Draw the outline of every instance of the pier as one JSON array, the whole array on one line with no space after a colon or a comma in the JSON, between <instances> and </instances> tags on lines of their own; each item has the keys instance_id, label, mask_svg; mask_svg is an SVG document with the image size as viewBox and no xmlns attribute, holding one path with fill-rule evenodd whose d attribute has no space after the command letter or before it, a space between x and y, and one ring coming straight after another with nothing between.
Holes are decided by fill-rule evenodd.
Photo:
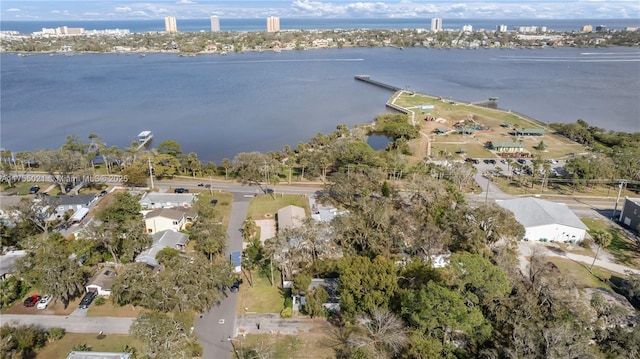
<instances>
[{"instance_id":1,"label":"pier","mask_svg":"<svg viewBox=\"0 0 640 359\"><path fill-rule=\"evenodd\" d=\"M400 87L392 86L394 85L387 84L377 81L371 79L369 75L356 75L355 78L357 80L369 83L386 89L390 90L394 92L402 90Z\"/></svg>"}]
</instances>

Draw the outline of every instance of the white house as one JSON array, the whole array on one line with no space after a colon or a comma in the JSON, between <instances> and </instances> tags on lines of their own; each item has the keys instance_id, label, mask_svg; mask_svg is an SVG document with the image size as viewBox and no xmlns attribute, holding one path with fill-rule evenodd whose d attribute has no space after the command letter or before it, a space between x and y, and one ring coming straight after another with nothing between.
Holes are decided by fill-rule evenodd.
<instances>
[{"instance_id":1,"label":"white house","mask_svg":"<svg viewBox=\"0 0 640 359\"><path fill-rule=\"evenodd\" d=\"M579 242L583 240L586 233L587 227L565 204L561 204L529 197L498 201L497 204L514 213L515 219L523 225L526 231L524 239L528 240L543 241L568 242L570 241Z\"/></svg>"},{"instance_id":2,"label":"white house","mask_svg":"<svg viewBox=\"0 0 640 359\"><path fill-rule=\"evenodd\" d=\"M187 220L185 212L170 208L158 208L160 209L155 209L147 213L144 218L146 233L156 233L168 230L173 230L178 231L184 229Z\"/></svg>"},{"instance_id":3,"label":"white house","mask_svg":"<svg viewBox=\"0 0 640 359\"><path fill-rule=\"evenodd\" d=\"M90 279L85 287L87 292L97 292L98 295L107 296L111 295L111 287L116 274L115 270L109 267L104 267L99 271Z\"/></svg>"},{"instance_id":4,"label":"white house","mask_svg":"<svg viewBox=\"0 0 640 359\"><path fill-rule=\"evenodd\" d=\"M192 207L192 206L196 199L197 194L187 193L171 193L149 192L143 195L139 202L143 209L171 208L174 207Z\"/></svg>"},{"instance_id":5,"label":"white house","mask_svg":"<svg viewBox=\"0 0 640 359\"><path fill-rule=\"evenodd\" d=\"M65 213L69 211L75 213L79 210L83 208L90 208L101 198L95 194L84 194L82 195L65 195L49 196L49 203L57 204L56 205L54 216L58 219L63 218Z\"/></svg>"},{"instance_id":6,"label":"white house","mask_svg":"<svg viewBox=\"0 0 640 359\"><path fill-rule=\"evenodd\" d=\"M137 262L143 262L153 267L159 265L156 259L156 255L164 248L172 248L183 251L189 239L189 236L183 233L170 230L164 230L166 231L159 232L152 235L153 243L151 247L145 250L138 255L135 260Z\"/></svg>"}]
</instances>

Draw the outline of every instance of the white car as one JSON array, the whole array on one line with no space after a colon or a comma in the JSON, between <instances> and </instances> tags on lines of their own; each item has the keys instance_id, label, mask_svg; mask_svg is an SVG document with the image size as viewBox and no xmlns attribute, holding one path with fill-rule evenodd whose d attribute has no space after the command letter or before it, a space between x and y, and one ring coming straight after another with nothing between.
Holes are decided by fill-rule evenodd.
<instances>
[{"instance_id":1,"label":"white car","mask_svg":"<svg viewBox=\"0 0 640 359\"><path fill-rule=\"evenodd\" d=\"M50 295L44 295L38 303L37 305L37 309L40 310L46 309L46 308L51 301L52 300L52 296Z\"/></svg>"}]
</instances>

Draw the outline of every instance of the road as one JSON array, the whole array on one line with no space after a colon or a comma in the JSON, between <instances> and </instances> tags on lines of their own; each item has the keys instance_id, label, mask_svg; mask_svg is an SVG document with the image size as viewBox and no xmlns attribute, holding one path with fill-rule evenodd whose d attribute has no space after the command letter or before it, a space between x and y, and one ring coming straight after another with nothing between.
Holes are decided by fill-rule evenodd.
<instances>
[{"instance_id":1,"label":"road","mask_svg":"<svg viewBox=\"0 0 640 359\"><path fill-rule=\"evenodd\" d=\"M105 334L129 334L129 328L135 318L105 317L93 317L75 316L71 315L67 316L49 315L26 315L4 314L0 316L0 325L13 322L24 324L32 324L39 325L45 328L58 327L64 328L67 332L76 333L94 333L98 334L102 332Z\"/></svg>"},{"instance_id":2,"label":"road","mask_svg":"<svg viewBox=\"0 0 640 359\"><path fill-rule=\"evenodd\" d=\"M232 348L232 343L227 339L236 337L235 329L236 327L236 311L238 300L238 294L229 292L227 297L223 299L219 305L213 307L209 310L196 318L194 324L194 330L199 339L199 342L203 349L203 359L229 358ZM226 252L227 256L233 251L242 251L243 239L241 231L243 222L246 218L250 200L254 197L245 197L255 192L256 187L252 187L253 191L234 193L234 199L232 206L228 230L229 242Z\"/></svg>"}]
</instances>

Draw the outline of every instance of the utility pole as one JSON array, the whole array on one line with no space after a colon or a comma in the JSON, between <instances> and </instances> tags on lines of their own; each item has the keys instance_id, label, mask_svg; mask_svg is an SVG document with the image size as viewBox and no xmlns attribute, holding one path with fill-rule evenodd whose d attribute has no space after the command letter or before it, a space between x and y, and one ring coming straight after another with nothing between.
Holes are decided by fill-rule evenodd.
<instances>
[{"instance_id":1,"label":"utility pole","mask_svg":"<svg viewBox=\"0 0 640 359\"><path fill-rule=\"evenodd\" d=\"M150 177L151 189L155 188L154 187L153 174L153 169L151 163L150 156L148 159L148 164L150 173Z\"/></svg>"},{"instance_id":2,"label":"utility pole","mask_svg":"<svg viewBox=\"0 0 640 359\"><path fill-rule=\"evenodd\" d=\"M622 190L624 185L626 185L626 181L624 180L620 180L619 186L619 189L616 200L613 213L612 216L611 220L615 220L617 209L618 204L621 194Z\"/></svg>"},{"instance_id":3,"label":"utility pole","mask_svg":"<svg viewBox=\"0 0 640 359\"><path fill-rule=\"evenodd\" d=\"M490 181L491 181L489 176L487 174L487 183L485 197L485 203L487 203L488 199L489 187Z\"/></svg>"}]
</instances>

